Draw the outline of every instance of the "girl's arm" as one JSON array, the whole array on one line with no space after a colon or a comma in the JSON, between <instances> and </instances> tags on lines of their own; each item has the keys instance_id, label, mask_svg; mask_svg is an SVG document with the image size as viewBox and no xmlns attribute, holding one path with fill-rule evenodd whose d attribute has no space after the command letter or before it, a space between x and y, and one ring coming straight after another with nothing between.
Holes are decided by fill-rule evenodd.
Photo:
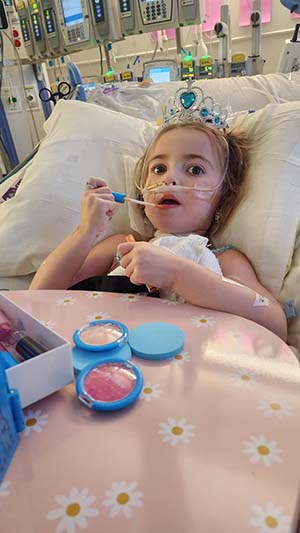
<instances>
[{"instance_id":1,"label":"girl's arm","mask_svg":"<svg viewBox=\"0 0 300 533\"><path fill-rule=\"evenodd\" d=\"M94 246L94 239L82 232L79 226L51 253L37 271L31 283L29 289L67 289L71 286L80 281L96 275L103 275L107 273L112 264L118 244L126 239L124 235L115 235L108 238Z\"/></svg>"},{"instance_id":2,"label":"girl's arm","mask_svg":"<svg viewBox=\"0 0 300 533\"><path fill-rule=\"evenodd\" d=\"M89 178L90 188L86 189L82 197L80 215L80 224L49 256L38 270L31 284L29 289L66 289L78 281L94 275L101 275L106 273L111 265L117 244L124 239L117 236L111 237L94 247L98 234L105 231L109 221L118 208L111 191L104 181L99 178Z\"/></svg>"},{"instance_id":3,"label":"girl's arm","mask_svg":"<svg viewBox=\"0 0 300 533\"><path fill-rule=\"evenodd\" d=\"M169 289L181 296L189 303L207 308L230 313L249 319L264 326L286 341L287 335L287 325L284 312L277 300L260 284L252 267L248 260L239 252L232 250L226 252L219 257L224 277L223 277L188 259L176 256L168 251L160 249L148 243L124 243L119 245L118 249L121 256L121 263L133 283L143 283L161 288Z\"/></svg>"}]
</instances>

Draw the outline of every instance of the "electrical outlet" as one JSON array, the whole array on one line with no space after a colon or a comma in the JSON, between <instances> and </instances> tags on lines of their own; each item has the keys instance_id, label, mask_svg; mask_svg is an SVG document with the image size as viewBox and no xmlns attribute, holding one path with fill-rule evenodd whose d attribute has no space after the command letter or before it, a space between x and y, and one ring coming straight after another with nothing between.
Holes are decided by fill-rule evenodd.
<instances>
[{"instance_id":1,"label":"electrical outlet","mask_svg":"<svg viewBox=\"0 0 300 533\"><path fill-rule=\"evenodd\" d=\"M27 108L30 109L39 109L39 99L36 90L37 89L33 86L26 86L25 89L27 101Z\"/></svg>"},{"instance_id":2,"label":"electrical outlet","mask_svg":"<svg viewBox=\"0 0 300 533\"><path fill-rule=\"evenodd\" d=\"M2 99L6 112L9 113L20 111L22 110L21 101L18 91L13 87L3 87L3 95Z\"/></svg>"}]
</instances>

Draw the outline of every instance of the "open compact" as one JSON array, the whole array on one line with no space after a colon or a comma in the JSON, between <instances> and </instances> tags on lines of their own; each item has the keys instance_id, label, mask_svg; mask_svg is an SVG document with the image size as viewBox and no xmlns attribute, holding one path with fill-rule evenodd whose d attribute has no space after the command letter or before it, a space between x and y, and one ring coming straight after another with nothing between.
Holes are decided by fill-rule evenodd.
<instances>
[{"instance_id":1,"label":"open compact","mask_svg":"<svg viewBox=\"0 0 300 533\"><path fill-rule=\"evenodd\" d=\"M75 345L72 350L74 372L79 374L76 385L78 397L85 405L92 409L109 411L126 407L137 399L141 391L143 383L143 378L140 370L129 361L133 355L141 358L155 361L169 359L180 353L183 349L185 338L183 331L175 325L163 322L150 322L144 323L132 329L130 333L123 323L113 320L96 320L85 325L74 332L73 339Z\"/></svg>"},{"instance_id":2,"label":"open compact","mask_svg":"<svg viewBox=\"0 0 300 533\"><path fill-rule=\"evenodd\" d=\"M114 410L126 407L132 403L138 398L143 386L143 378L139 369L129 361L125 361L117 357L113 358L106 358L102 361L92 365L88 365L80 374L76 384L76 388L79 400L90 408L98 410Z\"/></svg>"}]
</instances>

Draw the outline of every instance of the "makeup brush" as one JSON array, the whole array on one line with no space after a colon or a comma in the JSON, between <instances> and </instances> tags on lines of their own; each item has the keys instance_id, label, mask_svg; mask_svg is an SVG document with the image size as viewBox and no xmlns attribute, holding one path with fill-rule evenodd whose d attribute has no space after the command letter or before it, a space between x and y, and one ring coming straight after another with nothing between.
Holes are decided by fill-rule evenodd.
<instances>
[{"instance_id":1,"label":"makeup brush","mask_svg":"<svg viewBox=\"0 0 300 533\"><path fill-rule=\"evenodd\" d=\"M126 201L141 205L156 207L161 207L157 204L151 203L152 202L147 202L140 200L135 199L125 196L127 195L122 193L116 192L112 192L113 195L116 202L119 203L123 203Z\"/></svg>"}]
</instances>

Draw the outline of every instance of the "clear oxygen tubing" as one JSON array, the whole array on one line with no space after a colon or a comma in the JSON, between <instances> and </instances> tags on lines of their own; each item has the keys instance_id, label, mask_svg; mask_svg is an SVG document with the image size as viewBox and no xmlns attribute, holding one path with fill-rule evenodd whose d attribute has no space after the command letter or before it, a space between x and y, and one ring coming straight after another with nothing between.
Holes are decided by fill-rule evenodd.
<instances>
[{"instance_id":1,"label":"clear oxygen tubing","mask_svg":"<svg viewBox=\"0 0 300 533\"><path fill-rule=\"evenodd\" d=\"M223 171L221 177L219 181L216 186L206 187L200 186L196 184L192 186L186 186L174 184L168 184L163 180L157 182L148 186L142 187L135 181L135 185L138 191L142 194L143 198L150 194L151 195L167 193L181 192L187 192L194 193L198 197L202 197L213 196L216 192L222 185L226 176L228 170L229 160L229 146L227 141L224 136L224 141L226 145L227 154Z\"/></svg>"}]
</instances>

